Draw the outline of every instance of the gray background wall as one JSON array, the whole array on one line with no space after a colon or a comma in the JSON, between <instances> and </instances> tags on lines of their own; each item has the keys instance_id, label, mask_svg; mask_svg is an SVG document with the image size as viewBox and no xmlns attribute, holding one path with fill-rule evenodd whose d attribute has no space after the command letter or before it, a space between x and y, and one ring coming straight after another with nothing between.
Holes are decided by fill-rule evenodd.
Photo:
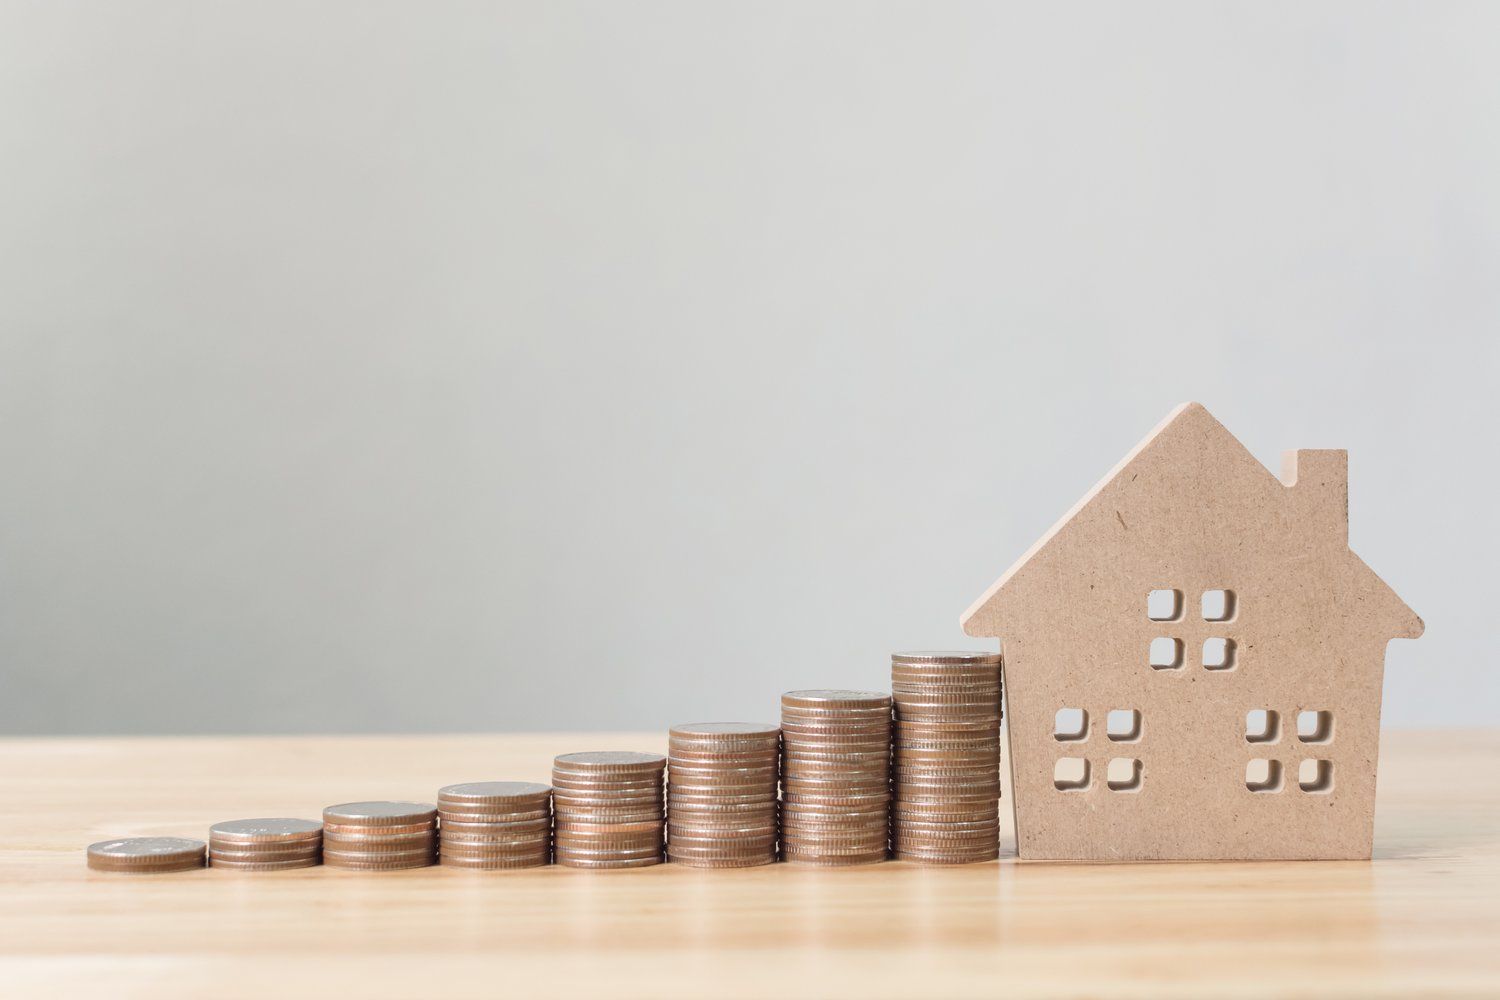
<instances>
[{"instance_id":1,"label":"gray background wall","mask_svg":"<svg viewBox=\"0 0 1500 1000\"><path fill-rule=\"evenodd\" d=\"M1392 645L1385 684L1387 724L1492 723L1500 706L1492 637L1500 313L1500 6L1489 4L986 5L857 3L0 3L0 730L13 733L651 728L694 717L773 717L778 691L795 686L884 685L889 649L962 643L957 616L1019 553L1179 400L1200 398L1273 468L1283 447L1350 447L1354 546L1429 622L1426 639Z\"/></svg>"}]
</instances>

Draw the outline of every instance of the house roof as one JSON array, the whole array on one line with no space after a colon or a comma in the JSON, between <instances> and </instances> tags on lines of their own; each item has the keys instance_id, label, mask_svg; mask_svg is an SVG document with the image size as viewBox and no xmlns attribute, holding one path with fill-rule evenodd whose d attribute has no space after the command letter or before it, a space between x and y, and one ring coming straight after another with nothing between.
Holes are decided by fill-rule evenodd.
<instances>
[{"instance_id":1,"label":"house roof","mask_svg":"<svg viewBox=\"0 0 1500 1000\"><path fill-rule=\"evenodd\" d=\"M1121 531L1130 531L1121 511L1140 506L1135 480L1144 474L1149 482L1163 484L1162 467L1170 468L1180 510L1190 513L1216 509L1239 511L1272 507L1292 518L1307 516L1297 504L1290 503L1294 484L1283 484L1198 402L1179 405L1022 555L963 615L960 622L968 635L994 637L1015 631L1031 604L1028 577L1044 576L1035 569L1055 558L1099 553L1112 543L1100 527L1115 528L1106 517L1118 518ZM1394 637L1418 637L1423 631L1423 622L1343 541L1338 547L1364 595L1374 599L1372 620ZM1180 538L1171 525L1153 525L1165 548ZM1337 512L1338 519L1346 524L1346 509ZM1160 494L1167 486L1149 486Z\"/></svg>"}]
</instances>

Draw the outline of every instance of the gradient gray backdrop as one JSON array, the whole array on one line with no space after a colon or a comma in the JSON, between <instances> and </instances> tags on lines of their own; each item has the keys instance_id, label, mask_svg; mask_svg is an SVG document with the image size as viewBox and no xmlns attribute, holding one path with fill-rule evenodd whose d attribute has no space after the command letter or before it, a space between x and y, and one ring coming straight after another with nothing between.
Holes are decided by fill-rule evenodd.
<instances>
[{"instance_id":1,"label":"gradient gray backdrop","mask_svg":"<svg viewBox=\"0 0 1500 1000\"><path fill-rule=\"evenodd\" d=\"M889 649L963 643L956 621L969 602L1178 401L1199 398L1273 468L1283 447L1350 447L1354 548L1427 619L1426 639L1392 644L1385 686L1388 725L1493 722L1500 705L1494 650L1500 265L1500 4L391 3L0 2L0 730L13 733L622 728L701 718L770 717L789 686L885 685Z\"/></svg>"}]
</instances>

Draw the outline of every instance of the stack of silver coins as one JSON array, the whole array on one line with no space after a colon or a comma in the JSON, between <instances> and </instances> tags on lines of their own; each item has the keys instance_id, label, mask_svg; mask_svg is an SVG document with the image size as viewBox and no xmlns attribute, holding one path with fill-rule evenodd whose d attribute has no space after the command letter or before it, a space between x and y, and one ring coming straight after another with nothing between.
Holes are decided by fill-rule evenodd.
<instances>
[{"instance_id":1,"label":"stack of silver coins","mask_svg":"<svg viewBox=\"0 0 1500 1000\"><path fill-rule=\"evenodd\" d=\"M87 849L87 864L89 868L101 871L137 874L151 874L173 872L204 868L207 844L199 840L169 837L145 837L110 840L91 844Z\"/></svg>"},{"instance_id":2,"label":"stack of silver coins","mask_svg":"<svg viewBox=\"0 0 1500 1000\"><path fill-rule=\"evenodd\" d=\"M323 857L326 866L344 869L372 871L416 868L434 865L437 859L437 810L432 804L411 802L371 801L349 803L327 807L324 811Z\"/></svg>"},{"instance_id":3,"label":"stack of silver coins","mask_svg":"<svg viewBox=\"0 0 1500 1000\"><path fill-rule=\"evenodd\" d=\"M208 850L210 866L217 868L251 871L270 871L311 867L321 863L323 824L314 821L282 818L232 820L211 826Z\"/></svg>"},{"instance_id":4,"label":"stack of silver coins","mask_svg":"<svg viewBox=\"0 0 1500 1000\"><path fill-rule=\"evenodd\" d=\"M577 868L607 869L644 867L661 863L664 844L664 810L663 775L666 759L660 754L606 751L564 754L554 759L553 776L555 821L554 834L556 864Z\"/></svg>"},{"instance_id":5,"label":"stack of silver coins","mask_svg":"<svg viewBox=\"0 0 1500 1000\"><path fill-rule=\"evenodd\" d=\"M790 691L782 696L782 855L785 860L826 865L844 865L877 862L886 859L888 846L889 770L891 727L891 697L883 693L839 690Z\"/></svg>"},{"instance_id":6,"label":"stack of silver coins","mask_svg":"<svg viewBox=\"0 0 1500 1000\"><path fill-rule=\"evenodd\" d=\"M703 868L750 867L774 862L777 857L777 800L779 729L775 724L741 723L693 723L672 727L669 737L667 793L667 857L670 862Z\"/></svg>"},{"instance_id":7,"label":"stack of silver coins","mask_svg":"<svg viewBox=\"0 0 1500 1000\"><path fill-rule=\"evenodd\" d=\"M439 790L438 799L440 861L443 866L488 870L536 867L548 864L551 859L552 818L552 789L549 785L526 782L476 782L445 786Z\"/></svg>"},{"instance_id":8,"label":"stack of silver coins","mask_svg":"<svg viewBox=\"0 0 1500 1000\"><path fill-rule=\"evenodd\" d=\"M987 861L998 857L999 733L1001 709L999 652L920 652L892 654L892 682L895 711L892 823L893 852L897 860L938 864L957 864Z\"/></svg>"}]
</instances>

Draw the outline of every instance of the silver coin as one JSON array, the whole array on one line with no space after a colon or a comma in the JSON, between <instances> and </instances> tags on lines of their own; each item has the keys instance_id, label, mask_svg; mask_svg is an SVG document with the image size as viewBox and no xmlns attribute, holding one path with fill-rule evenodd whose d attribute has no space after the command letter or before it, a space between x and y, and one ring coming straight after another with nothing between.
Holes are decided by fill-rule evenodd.
<instances>
[{"instance_id":1,"label":"silver coin","mask_svg":"<svg viewBox=\"0 0 1500 1000\"><path fill-rule=\"evenodd\" d=\"M364 801L339 804L325 808L323 813L325 821L356 824L365 823L372 825L416 824L429 821L436 818L436 806L432 804L406 801Z\"/></svg>"},{"instance_id":2,"label":"silver coin","mask_svg":"<svg viewBox=\"0 0 1500 1000\"><path fill-rule=\"evenodd\" d=\"M527 800L541 797L551 792L551 786L542 783L510 781L488 781L454 784L439 789L439 798L455 802L500 803L516 800Z\"/></svg>"},{"instance_id":3,"label":"silver coin","mask_svg":"<svg viewBox=\"0 0 1500 1000\"><path fill-rule=\"evenodd\" d=\"M177 857L188 858L206 852L207 844L199 840L169 837L144 837L110 840L92 844L86 849L89 855L100 858L124 861L167 861Z\"/></svg>"},{"instance_id":4,"label":"silver coin","mask_svg":"<svg viewBox=\"0 0 1500 1000\"><path fill-rule=\"evenodd\" d=\"M213 825L210 830L211 836L236 841L272 841L284 839L312 839L312 835L321 833L322 823L308 820L288 818L258 818L222 822Z\"/></svg>"}]
</instances>

